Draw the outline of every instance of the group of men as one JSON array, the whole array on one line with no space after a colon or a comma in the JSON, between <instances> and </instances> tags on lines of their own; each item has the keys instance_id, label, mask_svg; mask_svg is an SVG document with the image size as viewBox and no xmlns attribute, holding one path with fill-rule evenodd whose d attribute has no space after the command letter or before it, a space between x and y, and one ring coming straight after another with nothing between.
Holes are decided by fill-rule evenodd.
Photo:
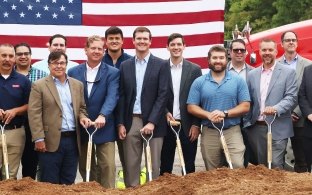
<instances>
[{"instance_id":1,"label":"group of men","mask_svg":"<svg viewBox=\"0 0 312 195\"><path fill-rule=\"evenodd\" d=\"M262 40L259 47L263 64L255 69L245 63L246 53L245 41L239 39L232 42L230 48L231 61L227 63L227 52L225 48L217 45L211 47L208 53L209 72L203 76L199 66L183 58L183 52L186 46L182 34L174 33L168 37L167 47L171 57L166 61L153 55L150 50L152 39L151 31L145 27L137 27L133 33L134 57L126 54L122 48L123 42L123 33L117 26L106 29L104 41L100 36L94 35L87 38L84 50L87 57L86 62L79 65L70 62L66 54L66 37L57 33L49 39L49 55L47 59L31 66L31 50L28 44L22 43L15 46L8 44L0 44L0 117L7 139L11 178L15 178L22 157L23 175L35 178L38 164L40 177L40 181L62 184L74 184L78 163L80 173L86 182L86 167L88 134L98 129L93 138L90 179L98 182L106 188L115 188L115 140L117 142L120 159L123 169L126 188L140 185L140 171L144 142L140 134L153 135L150 142L153 180L163 173L172 173L176 142L176 138L168 122L179 121L182 129L179 135L185 162L186 173L195 172L195 161L198 138L201 132L201 151L207 171L227 165L220 140L220 131L222 129L234 168L246 167L248 163L267 164L266 145L267 126L264 120L277 115L272 127L273 141L273 167L283 168L287 141L291 137L296 160L295 171L303 172L311 169L311 157L308 152L312 145L310 127L312 119L312 91L309 84L309 75L312 69L304 67L312 63L297 54L297 35L289 30L282 35L282 43L285 53L281 59L277 60L277 44L271 39ZM299 107L297 103L298 90L302 80L299 95ZM24 116L28 113L28 119Z\"/></svg>"}]
</instances>

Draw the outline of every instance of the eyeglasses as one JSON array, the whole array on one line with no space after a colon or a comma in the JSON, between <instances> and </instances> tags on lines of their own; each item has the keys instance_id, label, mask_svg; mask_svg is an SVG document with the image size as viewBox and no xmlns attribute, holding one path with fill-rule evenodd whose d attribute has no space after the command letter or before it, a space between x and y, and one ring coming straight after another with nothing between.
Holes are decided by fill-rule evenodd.
<instances>
[{"instance_id":1,"label":"eyeglasses","mask_svg":"<svg viewBox=\"0 0 312 195\"><path fill-rule=\"evenodd\" d=\"M64 61L60 61L62 62L49 62L49 64L51 64L55 66L62 65L60 66L64 66L68 63Z\"/></svg>"},{"instance_id":2,"label":"eyeglasses","mask_svg":"<svg viewBox=\"0 0 312 195\"><path fill-rule=\"evenodd\" d=\"M17 55L16 56L20 57L24 55L25 56L29 56L30 54L30 52L19 52L15 54Z\"/></svg>"},{"instance_id":3,"label":"eyeglasses","mask_svg":"<svg viewBox=\"0 0 312 195\"><path fill-rule=\"evenodd\" d=\"M235 53L240 53L238 52L242 53L246 53L246 49L243 49L239 48L237 49L233 49L231 50Z\"/></svg>"},{"instance_id":4,"label":"eyeglasses","mask_svg":"<svg viewBox=\"0 0 312 195\"><path fill-rule=\"evenodd\" d=\"M288 43L291 42L297 42L297 39L284 39L283 41Z\"/></svg>"},{"instance_id":5,"label":"eyeglasses","mask_svg":"<svg viewBox=\"0 0 312 195\"><path fill-rule=\"evenodd\" d=\"M84 78L87 83L96 83L100 81L101 79L101 74L102 76L101 71L101 69L99 69L97 74L95 78L94 81L87 80L87 72L85 72L84 77ZM97 76L98 74L99 76L98 78Z\"/></svg>"}]
</instances>

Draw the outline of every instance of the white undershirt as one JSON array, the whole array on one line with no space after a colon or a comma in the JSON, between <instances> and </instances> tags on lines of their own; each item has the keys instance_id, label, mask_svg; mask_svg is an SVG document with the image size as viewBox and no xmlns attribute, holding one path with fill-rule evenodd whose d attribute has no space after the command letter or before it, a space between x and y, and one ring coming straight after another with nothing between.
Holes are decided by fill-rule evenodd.
<instances>
[{"instance_id":1,"label":"white undershirt","mask_svg":"<svg viewBox=\"0 0 312 195\"><path fill-rule=\"evenodd\" d=\"M171 60L170 61L171 73L172 79L172 83L174 96L173 107L173 112L172 114L174 118L179 120L181 119L180 110L179 95L180 97L180 88L182 72L182 60L179 64L175 65L173 64Z\"/></svg>"}]
</instances>

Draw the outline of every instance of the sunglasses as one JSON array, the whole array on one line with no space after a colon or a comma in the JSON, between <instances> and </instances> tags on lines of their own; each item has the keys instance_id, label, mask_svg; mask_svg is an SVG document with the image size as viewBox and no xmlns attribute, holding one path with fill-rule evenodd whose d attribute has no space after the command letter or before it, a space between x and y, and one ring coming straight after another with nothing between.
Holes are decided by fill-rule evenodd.
<instances>
[{"instance_id":1,"label":"sunglasses","mask_svg":"<svg viewBox=\"0 0 312 195\"><path fill-rule=\"evenodd\" d=\"M238 52L242 53L246 53L246 49L233 49L231 50L235 53L240 53Z\"/></svg>"}]
</instances>

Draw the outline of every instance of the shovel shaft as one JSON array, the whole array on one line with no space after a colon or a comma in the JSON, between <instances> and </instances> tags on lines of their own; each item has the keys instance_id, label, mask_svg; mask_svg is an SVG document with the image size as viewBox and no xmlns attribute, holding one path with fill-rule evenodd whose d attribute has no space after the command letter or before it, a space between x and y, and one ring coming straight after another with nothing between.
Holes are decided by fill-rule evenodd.
<instances>
[{"instance_id":1,"label":"shovel shaft","mask_svg":"<svg viewBox=\"0 0 312 195\"><path fill-rule=\"evenodd\" d=\"M230 155L225 139L224 135L222 134L220 138L221 142L224 152L226 159L229 165L230 169L234 169L233 168Z\"/></svg>"},{"instance_id":2,"label":"shovel shaft","mask_svg":"<svg viewBox=\"0 0 312 195\"><path fill-rule=\"evenodd\" d=\"M151 150L149 145L147 145L146 148L146 154L147 166L149 178L149 181L152 181L152 165L151 154Z\"/></svg>"},{"instance_id":3,"label":"shovel shaft","mask_svg":"<svg viewBox=\"0 0 312 195\"><path fill-rule=\"evenodd\" d=\"M87 148L87 152L86 167L86 182L89 182L90 174L91 167L91 163L92 147L92 141L89 141L88 144Z\"/></svg>"},{"instance_id":4,"label":"shovel shaft","mask_svg":"<svg viewBox=\"0 0 312 195\"><path fill-rule=\"evenodd\" d=\"M180 162L182 169L183 175L186 175L185 165L184 156L183 158L183 153L181 145L181 142L179 138L178 137L176 141L178 153L180 161Z\"/></svg>"},{"instance_id":5,"label":"shovel shaft","mask_svg":"<svg viewBox=\"0 0 312 195\"><path fill-rule=\"evenodd\" d=\"M272 133L270 132L268 132L267 137L267 153L268 165L269 169L271 169L272 159Z\"/></svg>"},{"instance_id":6,"label":"shovel shaft","mask_svg":"<svg viewBox=\"0 0 312 195\"><path fill-rule=\"evenodd\" d=\"M8 166L9 168L8 158L7 147L6 140L6 136L7 135L3 134L1 136L2 145L3 157L3 161L5 169L5 173L6 179L9 179L9 170Z\"/></svg>"}]
</instances>

